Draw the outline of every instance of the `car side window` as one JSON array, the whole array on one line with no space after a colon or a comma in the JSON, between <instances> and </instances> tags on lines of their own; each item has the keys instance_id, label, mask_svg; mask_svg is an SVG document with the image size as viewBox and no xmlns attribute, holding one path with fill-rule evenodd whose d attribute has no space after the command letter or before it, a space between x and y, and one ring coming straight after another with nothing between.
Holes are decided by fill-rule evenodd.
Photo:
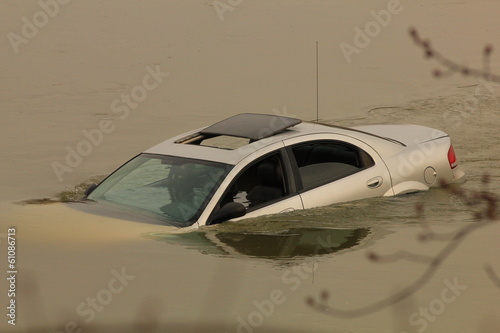
<instances>
[{"instance_id":1,"label":"car side window","mask_svg":"<svg viewBox=\"0 0 500 333\"><path fill-rule=\"evenodd\" d=\"M279 154L276 153L252 164L238 176L236 180L231 186L221 201L220 207L229 202L235 202L243 204L247 210L249 210L269 203L274 202L287 195L288 191L283 170L283 162Z\"/></svg>"},{"instance_id":2,"label":"car side window","mask_svg":"<svg viewBox=\"0 0 500 333\"><path fill-rule=\"evenodd\" d=\"M363 150L353 145L337 141L320 141L316 142L310 142L306 144L299 144L292 147L292 151L295 158L302 183L302 190L308 190L337 180L374 165L373 159Z\"/></svg>"}]
</instances>

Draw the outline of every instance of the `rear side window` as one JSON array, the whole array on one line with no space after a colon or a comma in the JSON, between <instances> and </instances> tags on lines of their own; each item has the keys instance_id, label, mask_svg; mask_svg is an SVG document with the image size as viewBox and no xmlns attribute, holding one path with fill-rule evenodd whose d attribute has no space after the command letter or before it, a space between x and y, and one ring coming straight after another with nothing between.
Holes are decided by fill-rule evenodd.
<instances>
[{"instance_id":1,"label":"rear side window","mask_svg":"<svg viewBox=\"0 0 500 333\"><path fill-rule=\"evenodd\" d=\"M302 190L308 190L337 180L350 175L374 165L373 159L363 150L353 145L342 142L334 141L319 141L296 145L291 148L297 165L302 184Z\"/></svg>"}]
</instances>

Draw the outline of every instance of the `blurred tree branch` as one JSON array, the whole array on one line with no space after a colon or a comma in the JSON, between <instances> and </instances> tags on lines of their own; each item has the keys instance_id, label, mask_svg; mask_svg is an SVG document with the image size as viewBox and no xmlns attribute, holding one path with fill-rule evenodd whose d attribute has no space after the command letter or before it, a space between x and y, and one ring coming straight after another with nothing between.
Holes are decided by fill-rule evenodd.
<instances>
[{"instance_id":1,"label":"blurred tree branch","mask_svg":"<svg viewBox=\"0 0 500 333\"><path fill-rule=\"evenodd\" d=\"M500 83L500 75L491 73L490 64L493 49L492 45L486 45L483 50L483 69L477 69L462 65L444 56L431 46L431 42L429 40L421 38L418 32L415 28L410 28L409 33L415 44L423 50L426 58L434 60L444 68L444 70L435 69L433 73L434 77L445 77L456 73L460 73L466 76L481 78L491 82Z\"/></svg>"},{"instance_id":2,"label":"blurred tree branch","mask_svg":"<svg viewBox=\"0 0 500 333\"><path fill-rule=\"evenodd\" d=\"M494 284L494 285L500 289L500 279L493 269L491 265L489 264L485 264L485 270L487 274L490 279Z\"/></svg>"},{"instance_id":3,"label":"blurred tree branch","mask_svg":"<svg viewBox=\"0 0 500 333\"><path fill-rule=\"evenodd\" d=\"M468 225L451 234L441 234L434 232L424 217L424 210L422 205L417 205L416 210L422 221L424 232L418 235L419 241L447 241L446 246L433 257L426 256L402 250L389 255L379 255L373 252L368 253L368 259L380 263L389 263L402 260L429 264L425 270L417 280L399 292L379 301L356 309L347 310L334 307L329 304L329 291L323 291L318 298L308 297L305 302L315 310L335 317L358 317L367 315L378 311L395 304L407 298L419 290L429 282L442 264L471 233L483 227L499 221L497 219L497 199L494 194L490 193L486 188L490 180L488 175L484 175L481 181L485 189L478 191L469 191L453 186L443 185L444 188L460 198L465 204L471 207L481 207L473 212L476 222ZM500 289L500 279L493 269L491 265L487 263L484 268L488 277Z\"/></svg>"},{"instance_id":4,"label":"blurred tree branch","mask_svg":"<svg viewBox=\"0 0 500 333\"><path fill-rule=\"evenodd\" d=\"M468 206L476 208L473 212L476 222L465 226L453 233L443 234L434 232L429 224L425 221L423 205L417 205L416 210L421 218L423 231L418 237L419 241L443 241L447 242L443 249L437 253L434 257L426 256L403 250L387 255L380 255L373 252L368 254L368 259L378 263L390 263L402 260L426 264L426 268L417 280L402 290L386 298L356 309L342 309L334 307L329 304L329 292L325 289L317 298L311 297L306 298L306 303L315 310L335 317L358 317L368 315L393 305L407 298L425 286L435 274L443 263L471 233L492 223L499 222L497 214L497 204L498 200L494 194L489 192L486 188L490 181L489 175L483 175L481 182L484 188L479 191L467 191L458 187L442 185ZM465 76L480 78L490 82L500 83L500 75L492 74L490 64L493 48L490 44L485 46L482 53L483 59L482 69L472 68L458 63L444 56L431 46L430 41L422 39L415 28L410 28L409 33L415 44L423 50L426 58L435 60L443 69L436 69L433 73L435 77L444 77L459 73ZM500 278L489 263L485 263L484 268L486 275L496 287L500 288Z\"/></svg>"}]
</instances>

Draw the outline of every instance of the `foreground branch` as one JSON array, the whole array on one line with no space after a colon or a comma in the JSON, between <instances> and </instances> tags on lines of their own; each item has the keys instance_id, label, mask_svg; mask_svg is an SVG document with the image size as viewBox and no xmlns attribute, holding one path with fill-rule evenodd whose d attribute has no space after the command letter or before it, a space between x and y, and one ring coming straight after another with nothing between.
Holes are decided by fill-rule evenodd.
<instances>
[{"instance_id":1,"label":"foreground branch","mask_svg":"<svg viewBox=\"0 0 500 333\"><path fill-rule=\"evenodd\" d=\"M406 260L421 263L428 263L428 266L417 280L399 292L374 303L355 309L346 310L337 308L329 305L329 292L325 290L321 293L319 298L308 297L305 302L315 310L332 316L350 318L364 316L376 312L393 305L407 298L419 290L428 283L438 270L443 263L471 233L493 223L498 222L497 217L497 198L485 189L490 180L486 174L481 180L485 188L481 191L472 191L468 192L462 189L452 187L444 185L444 188L456 195L467 205L476 207L480 205L480 209L474 212L474 216L478 221L461 228L454 235L448 234L444 235L436 234L427 223L423 220L422 226L426 232L418 236L419 241L441 241L450 239L444 248L433 257L425 256L402 250L389 255L379 255L372 252L368 254L368 258L373 261L383 263L387 263L402 260ZM500 279L489 264L485 264L485 270L487 275L493 283L495 285L500 288ZM417 205L417 213L423 218L423 206ZM481 206L484 202L484 207Z\"/></svg>"},{"instance_id":2,"label":"foreground branch","mask_svg":"<svg viewBox=\"0 0 500 333\"><path fill-rule=\"evenodd\" d=\"M425 57L429 59L433 59L445 69L443 70L436 69L433 73L435 77L442 77L449 76L455 73L460 73L464 75L478 78L482 78L488 81L493 82L500 83L500 75L491 73L490 67L491 55L493 51L493 47L490 45L486 45L483 50L483 69L477 69L467 66L458 64L458 63L444 56L431 46L430 41L422 39L415 28L411 28L409 31L411 37L417 46L423 49Z\"/></svg>"}]
</instances>

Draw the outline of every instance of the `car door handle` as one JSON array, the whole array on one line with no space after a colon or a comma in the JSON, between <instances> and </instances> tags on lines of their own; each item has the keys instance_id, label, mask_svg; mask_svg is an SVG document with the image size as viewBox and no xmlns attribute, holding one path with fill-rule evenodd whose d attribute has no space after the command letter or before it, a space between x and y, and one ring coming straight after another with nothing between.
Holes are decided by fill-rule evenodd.
<instances>
[{"instance_id":1,"label":"car door handle","mask_svg":"<svg viewBox=\"0 0 500 333\"><path fill-rule=\"evenodd\" d=\"M380 187L382 185L383 181L382 177L378 176L379 177L375 177L367 181L366 184L368 188L373 189Z\"/></svg>"}]
</instances>

